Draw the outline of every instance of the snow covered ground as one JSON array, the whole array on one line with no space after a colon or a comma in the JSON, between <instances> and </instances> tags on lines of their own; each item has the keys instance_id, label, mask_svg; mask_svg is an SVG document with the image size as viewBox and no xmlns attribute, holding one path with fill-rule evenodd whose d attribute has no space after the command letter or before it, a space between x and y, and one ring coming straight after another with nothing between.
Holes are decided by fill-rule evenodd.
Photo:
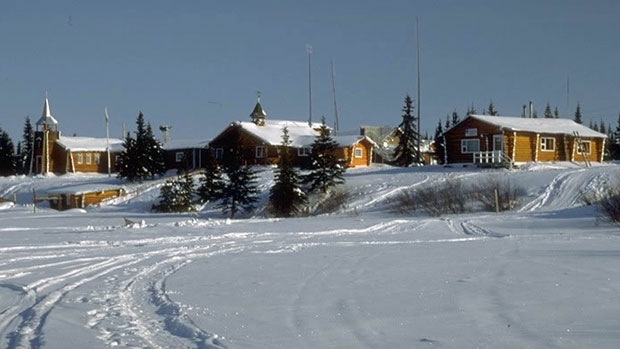
<instances>
[{"instance_id":1,"label":"snow covered ground","mask_svg":"<svg viewBox=\"0 0 620 349\"><path fill-rule=\"evenodd\" d=\"M18 205L0 204L0 347L93 348L111 347L288 348L402 348L433 347L460 348L482 347L501 348L618 348L620 338L620 229L597 218L596 208L581 204L580 191L593 191L620 177L620 165L607 165L586 169L571 164L530 165L516 171L429 167L410 169L379 167L349 170L346 176L350 202L340 213L305 218L277 219L265 218L260 210L252 217L229 221L209 208L198 214L156 214L148 212L158 195L159 183L125 186L131 194L98 207L59 212L41 206L33 214L31 190L44 193L67 185L125 185L117 179L90 175L0 179L0 197L18 197ZM520 209L499 214L480 212L437 217L392 214L396 196L401 190L459 178L464 184L486 181L499 175L528 190ZM270 169L261 174L261 188L266 192L273 178ZM124 217L137 223L126 228Z\"/></svg>"}]
</instances>

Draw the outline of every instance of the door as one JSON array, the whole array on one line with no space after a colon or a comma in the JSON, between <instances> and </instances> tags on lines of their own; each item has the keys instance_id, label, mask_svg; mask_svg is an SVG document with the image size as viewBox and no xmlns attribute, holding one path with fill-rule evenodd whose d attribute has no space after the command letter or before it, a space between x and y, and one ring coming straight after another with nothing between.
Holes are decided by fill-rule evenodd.
<instances>
[{"instance_id":1,"label":"door","mask_svg":"<svg viewBox=\"0 0 620 349\"><path fill-rule=\"evenodd\" d=\"M504 150L504 139L503 135L494 135L493 138L493 151L499 151L503 152Z\"/></svg>"}]
</instances>

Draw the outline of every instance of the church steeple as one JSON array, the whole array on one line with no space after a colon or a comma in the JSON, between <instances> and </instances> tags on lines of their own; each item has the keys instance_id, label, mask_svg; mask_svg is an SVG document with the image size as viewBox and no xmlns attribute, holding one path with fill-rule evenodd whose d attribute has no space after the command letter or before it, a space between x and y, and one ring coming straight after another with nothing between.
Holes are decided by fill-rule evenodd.
<instances>
[{"instance_id":1,"label":"church steeple","mask_svg":"<svg viewBox=\"0 0 620 349\"><path fill-rule=\"evenodd\" d=\"M52 116L48 97L46 92L45 101L41 118L36 123L37 128L41 126L46 129L50 130L57 131L58 127L58 123L56 119Z\"/></svg>"},{"instance_id":2,"label":"church steeple","mask_svg":"<svg viewBox=\"0 0 620 349\"><path fill-rule=\"evenodd\" d=\"M251 114L250 115L251 120L258 126L264 126L265 122L266 113L263 109L261 104L260 103L260 91L257 91L257 102Z\"/></svg>"}]
</instances>

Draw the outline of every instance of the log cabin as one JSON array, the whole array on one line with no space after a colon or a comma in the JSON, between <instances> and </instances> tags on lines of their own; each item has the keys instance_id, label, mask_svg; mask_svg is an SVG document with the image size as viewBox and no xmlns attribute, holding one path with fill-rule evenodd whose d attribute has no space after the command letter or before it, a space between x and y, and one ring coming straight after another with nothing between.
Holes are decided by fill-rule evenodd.
<instances>
[{"instance_id":1,"label":"log cabin","mask_svg":"<svg viewBox=\"0 0 620 349\"><path fill-rule=\"evenodd\" d=\"M568 119L559 119L543 118L539 119L514 117L479 115L471 115L444 132L443 136L446 147L445 158L445 163L450 164L461 163L490 164L499 164L507 166L523 164L529 162L544 162L567 161L576 162L603 161L603 150L605 146L606 135L595 131Z\"/></svg>"},{"instance_id":2,"label":"log cabin","mask_svg":"<svg viewBox=\"0 0 620 349\"><path fill-rule=\"evenodd\" d=\"M49 203L51 208L61 211L64 210L79 208L85 208L88 206L95 206L106 200L111 199L125 195L125 189L117 187L105 185L97 185L89 184L87 185L82 185L70 186L48 191L46 196L44 197Z\"/></svg>"},{"instance_id":3,"label":"log cabin","mask_svg":"<svg viewBox=\"0 0 620 349\"><path fill-rule=\"evenodd\" d=\"M186 140L172 140L163 144L164 154L164 159L166 170L176 169L195 170L203 168L207 153L208 150L209 140L199 139L188 139Z\"/></svg>"},{"instance_id":4,"label":"log cabin","mask_svg":"<svg viewBox=\"0 0 620 349\"><path fill-rule=\"evenodd\" d=\"M312 144L318 135L321 124L286 120L266 120L266 113L262 107L259 98L250 116L251 121L241 121L233 122L210 142L209 145L217 161L223 159L225 153L241 146L244 150L244 165L272 165L277 163L279 149L282 145L282 132L285 126L288 131L294 155L294 166L307 167L310 163L310 154ZM370 166L372 150L376 144L366 136L332 136L338 145L336 153L349 167Z\"/></svg>"},{"instance_id":5,"label":"log cabin","mask_svg":"<svg viewBox=\"0 0 620 349\"><path fill-rule=\"evenodd\" d=\"M58 121L52 116L48 99L46 96L42 116L36 123L34 138L34 152L32 170L33 174L42 174L53 173L60 174L81 172L100 173L116 172L116 158L123 150L122 140L114 138L72 137L62 136L58 126ZM111 160L108 163L108 147Z\"/></svg>"}]
</instances>

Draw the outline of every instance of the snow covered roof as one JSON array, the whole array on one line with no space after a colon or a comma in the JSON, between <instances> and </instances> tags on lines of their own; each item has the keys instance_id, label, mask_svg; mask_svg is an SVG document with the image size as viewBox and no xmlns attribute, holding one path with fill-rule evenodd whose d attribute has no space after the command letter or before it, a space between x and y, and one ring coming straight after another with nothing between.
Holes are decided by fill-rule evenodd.
<instances>
[{"instance_id":1,"label":"snow covered roof","mask_svg":"<svg viewBox=\"0 0 620 349\"><path fill-rule=\"evenodd\" d=\"M70 151L106 151L107 142L107 138L79 137L69 137L61 136L56 142L62 147ZM110 137L109 142L110 152L122 152L124 148L123 147L123 139L111 138Z\"/></svg>"},{"instance_id":2,"label":"snow covered roof","mask_svg":"<svg viewBox=\"0 0 620 349\"><path fill-rule=\"evenodd\" d=\"M181 139L179 140L171 140L163 145L163 149L167 150L190 149L200 148L204 148L208 147L210 140L200 139Z\"/></svg>"},{"instance_id":3,"label":"snow covered roof","mask_svg":"<svg viewBox=\"0 0 620 349\"><path fill-rule=\"evenodd\" d=\"M41 118L36 122L37 127L38 126L47 125L52 125L57 126L58 124L57 120L51 115L51 112L48 98L46 97L45 99L44 106Z\"/></svg>"},{"instance_id":4,"label":"snow covered roof","mask_svg":"<svg viewBox=\"0 0 620 349\"><path fill-rule=\"evenodd\" d=\"M309 126L307 122L300 121L278 120L265 120L264 126L259 126L252 122L245 122L243 121L235 122L230 126L238 126L270 145L281 145L282 141L282 131L285 126L287 128L293 147L302 147L306 145L307 140L302 137L306 136L315 137L319 134L315 129L321 128L321 123L313 123L311 127Z\"/></svg>"},{"instance_id":5,"label":"snow covered roof","mask_svg":"<svg viewBox=\"0 0 620 349\"><path fill-rule=\"evenodd\" d=\"M470 117L496 126L514 131L519 131L539 133L560 134L573 135L574 131L578 132L580 136L587 137L592 137L603 138L607 137L606 135L595 131L585 126L579 124L569 119L534 118L509 117L501 116L477 115L471 115Z\"/></svg>"}]
</instances>

